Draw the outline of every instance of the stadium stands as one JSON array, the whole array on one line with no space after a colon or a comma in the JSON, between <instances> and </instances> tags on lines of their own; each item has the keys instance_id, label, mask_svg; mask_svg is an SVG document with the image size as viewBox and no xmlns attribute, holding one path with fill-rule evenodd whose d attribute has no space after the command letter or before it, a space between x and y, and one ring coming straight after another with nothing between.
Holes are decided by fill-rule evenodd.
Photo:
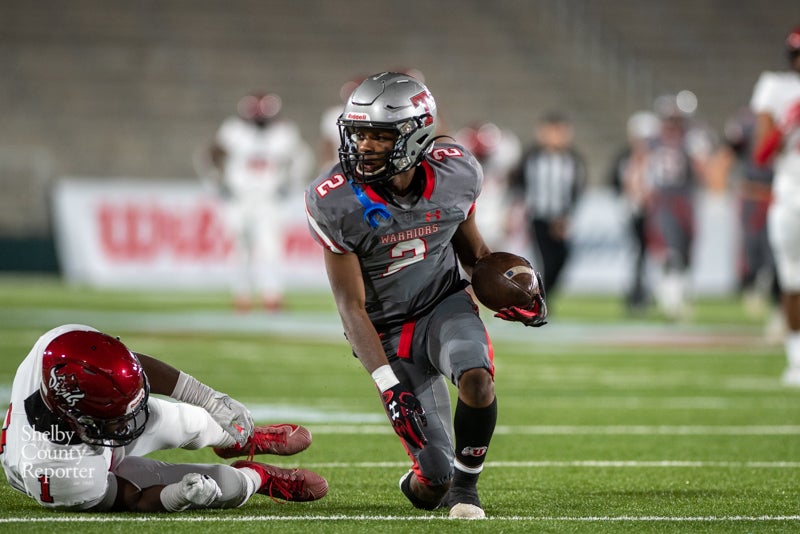
<instances>
[{"instance_id":1,"label":"stadium stands","mask_svg":"<svg viewBox=\"0 0 800 534\"><path fill-rule=\"evenodd\" d=\"M99 0L42 3L10 0L0 4L1 111L0 156L0 180L5 193L0 201L0 237L39 237L49 234L46 192L59 175L194 179L191 156L243 93L260 87L283 95L285 113L297 120L309 140L317 141L319 114L336 101L340 84L352 76L388 68L415 67L421 69L438 98L442 114L453 129L475 120L490 119L529 139L532 122L543 111L558 107L574 118L579 144L587 152L593 180L601 180L611 154L623 139L623 123L630 112L649 105L659 93L689 88L699 96L700 112L717 129L729 113L746 102L760 70L785 66L779 43L788 28L800 21L796 0L753 1L695 0L590 2L586 0L495 1L469 0L408 0L402 3L353 0L343 3L307 0L301 2L189 0L106 2Z\"/></svg>"}]
</instances>

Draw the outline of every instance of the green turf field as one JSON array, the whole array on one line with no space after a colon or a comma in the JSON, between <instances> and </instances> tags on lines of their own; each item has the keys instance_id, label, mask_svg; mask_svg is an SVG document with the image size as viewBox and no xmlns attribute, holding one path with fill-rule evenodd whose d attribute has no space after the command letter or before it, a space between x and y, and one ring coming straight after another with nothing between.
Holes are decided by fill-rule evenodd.
<instances>
[{"instance_id":1,"label":"green turf field","mask_svg":"<svg viewBox=\"0 0 800 534\"><path fill-rule=\"evenodd\" d=\"M762 324L745 319L738 300L699 301L692 324L669 324L655 314L631 320L614 299L565 297L553 302L552 323L538 330L485 319L495 345L500 420L479 487L488 521L448 521L445 513L415 511L397 489L397 481L410 464L385 419L375 388L346 345L329 295L292 293L286 313L238 315L230 311L225 294L113 292L64 287L57 279L0 277L0 395L6 404L15 368L41 333L61 323L83 322L120 337L133 349L157 356L250 405L258 422L297 421L312 429L314 444L295 457L266 457L272 464L310 468L329 479L330 493L319 502L280 504L259 495L237 510L139 516L131 514L68 514L48 512L4 484L0 488L0 532L82 531L101 532L401 532L800 532L800 390L784 390L778 380L784 364L783 347L764 341ZM215 462L212 451L167 451L153 456L172 462Z\"/></svg>"}]
</instances>

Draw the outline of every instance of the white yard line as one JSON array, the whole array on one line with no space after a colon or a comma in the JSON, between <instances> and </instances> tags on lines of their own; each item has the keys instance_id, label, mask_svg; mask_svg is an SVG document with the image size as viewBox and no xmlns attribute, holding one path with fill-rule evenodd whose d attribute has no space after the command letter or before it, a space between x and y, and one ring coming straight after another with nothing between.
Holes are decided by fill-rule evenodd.
<instances>
[{"instance_id":1,"label":"white yard line","mask_svg":"<svg viewBox=\"0 0 800 534\"><path fill-rule=\"evenodd\" d=\"M287 312L269 315L258 313L247 314L219 311L194 311L146 312L103 310L31 309L16 309L6 311L0 310L0 320L8 327L46 327L65 322L90 324L106 331L133 331L162 332L166 331L213 332L267 334L344 341L340 319L335 312ZM761 329L756 327L695 325L626 322L609 324L562 322L555 319L546 327L546 335L487 316L484 321L493 340L500 341L530 343L535 340L537 346L567 345L572 346L591 345L596 351L612 346L697 347L719 348L748 346L763 349L765 344Z\"/></svg>"},{"instance_id":2,"label":"white yard line","mask_svg":"<svg viewBox=\"0 0 800 534\"><path fill-rule=\"evenodd\" d=\"M720 435L741 436L800 435L800 425L744 425L740 426L720 425L662 425L656 426L638 425L612 425L608 426L574 425L509 426L500 424L495 430L494 434L511 435L519 434L530 435ZM321 434L391 434L393 429L388 425L310 425L311 432Z\"/></svg>"},{"instance_id":3,"label":"white yard line","mask_svg":"<svg viewBox=\"0 0 800 534\"><path fill-rule=\"evenodd\" d=\"M166 516L154 514L149 514L138 517L122 517L103 515L68 515L44 518L18 517L0 518L0 523L154 523L234 523L271 521L276 522L303 521L394 521L415 522L454 521L445 516L416 516L346 515L260 516ZM762 515L758 516L579 516L488 516L484 521L535 522L676 522L773 522L800 521L800 515L775 516Z\"/></svg>"}]
</instances>

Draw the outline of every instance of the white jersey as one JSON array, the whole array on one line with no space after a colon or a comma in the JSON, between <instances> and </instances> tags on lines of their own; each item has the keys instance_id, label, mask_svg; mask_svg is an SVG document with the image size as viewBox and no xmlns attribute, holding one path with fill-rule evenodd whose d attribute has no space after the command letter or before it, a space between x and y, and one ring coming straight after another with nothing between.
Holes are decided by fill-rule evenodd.
<instances>
[{"instance_id":1,"label":"white jersey","mask_svg":"<svg viewBox=\"0 0 800 534\"><path fill-rule=\"evenodd\" d=\"M771 115L775 123L779 126L785 120L788 112L794 105L800 105L800 73L794 72L767 72L762 73L756 85L752 96L750 105L754 113L767 113ZM794 128L784 139L783 148L776 158L774 166L773 194L776 202L800 205L800 128Z\"/></svg>"},{"instance_id":2,"label":"white jersey","mask_svg":"<svg viewBox=\"0 0 800 534\"><path fill-rule=\"evenodd\" d=\"M493 249L497 250L506 249L506 234L505 222L510 204L508 192L510 174L519 162L522 152L522 146L518 137L510 131L502 130L496 145L489 155L480 160L484 175L484 183L480 197L476 203L476 221L487 244Z\"/></svg>"},{"instance_id":3,"label":"white jersey","mask_svg":"<svg viewBox=\"0 0 800 534\"><path fill-rule=\"evenodd\" d=\"M227 153L223 171L223 180L234 201L253 206L257 209L264 209L264 202L283 202L286 197L295 193L300 196L305 185L313 172L313 154L310 148L301 137L299 129L294 123L283 120L275 121L262 128L236 117L230 117L223 122L216 135L216 143Z\"/></svg>"},{"instance_id":4,"label":"white jersey","mask_svg":"<svg viewBox=\"0 0 800 534\"><path fill-rule=\"evenodd\" d=\"M343 105L335 105L326 109L323 113L320 122L320 134L322 138L327 140L334 146L338 146L340 143L340 136L339 127L337 122L339 117L342 113L343 109Z\"/></svg>"},{"instance_id":5,"label":"white jersey","mask_svg":"<svg viewBox=\"0 0 800 534\"><path fill-rule=\"evenodd\" d=\"M124 447L94 446L81 442L67 425L56 422L48 428L33 427L25 406L46 410L39 394L44 349L58 336L76 330L97 332L93 327L71 324L54 328L41 336L18 368L13 383L10 406L3 423L0 459L9 484L48 508L77 511L100 511L109 509L115 501L118 486L116 472L132 458L144 456L154 451L179 448L197 449L209 446L227 447L233 444L233 438L224 431L203 408L183 403L149 397L148 404L150 415L143 434ZM124 478L141 488L156 483L166 484L179 481L184 473L174 478L160 466L157 471L126 470Z\"/></svg>"},{"instance_id":6,"label":"white jersey","mask_svg":"<svg viewBox=\"0 0 800 534\"><path fill-rule=\"evenodd\" d=\"M322 156L328 161L320 161L319 164L320 171L323 172L339 162L338 153L337 151L340 145L340 136L339 127L337 121L343 110L343 105L334 105L326 109L322 114L320 121L320 130L319 132L322 144L326 147L326 151L332 149L331 153L324 153Z\"/></svg>"},{"instance_id":7,"label":"white jersey","mask_svg":"<svg viewBox=\"0 0 800 534\"><path fill-rule=\"evenodd\" d=\"M45 507L60 509L85 510L99 505L104 509L111 505L116 494L116 478L110 472L124 457L124 449L88 445L82 442L75 445L61 445L51 442L50 437L60 441L67 441L75 434L57 425L47 429L35 429L28 419L25 408L25 400L40 390L43 351L52 340L65 333L76 330L97 331L93 328L82 325L64 325L49 331L41 336L18 368L13 383L10 406L3 424L0 457L8 482L14 489L25 493Z\"/></svg>"}]
</instances>

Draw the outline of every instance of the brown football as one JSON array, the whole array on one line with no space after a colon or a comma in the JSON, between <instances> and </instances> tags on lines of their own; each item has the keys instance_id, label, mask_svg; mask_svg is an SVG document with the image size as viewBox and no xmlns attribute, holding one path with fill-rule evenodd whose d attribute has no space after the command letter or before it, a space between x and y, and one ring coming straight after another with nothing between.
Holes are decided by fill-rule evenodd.
<instances>
[{"instance_id":1,"label":"brown football","mask_svg":"<svg viewBox=\"0 0 800 534\"><path fill-rule=\"evenodd\" d=\"M508 306L528 307L533 301L534 297L539 294L539 287L535 272L529 262L523 257L507 252L495 252L480 258L473 268L471 281L475 295L482 304L495 312Z\"/></svg>"}]
</instances>

